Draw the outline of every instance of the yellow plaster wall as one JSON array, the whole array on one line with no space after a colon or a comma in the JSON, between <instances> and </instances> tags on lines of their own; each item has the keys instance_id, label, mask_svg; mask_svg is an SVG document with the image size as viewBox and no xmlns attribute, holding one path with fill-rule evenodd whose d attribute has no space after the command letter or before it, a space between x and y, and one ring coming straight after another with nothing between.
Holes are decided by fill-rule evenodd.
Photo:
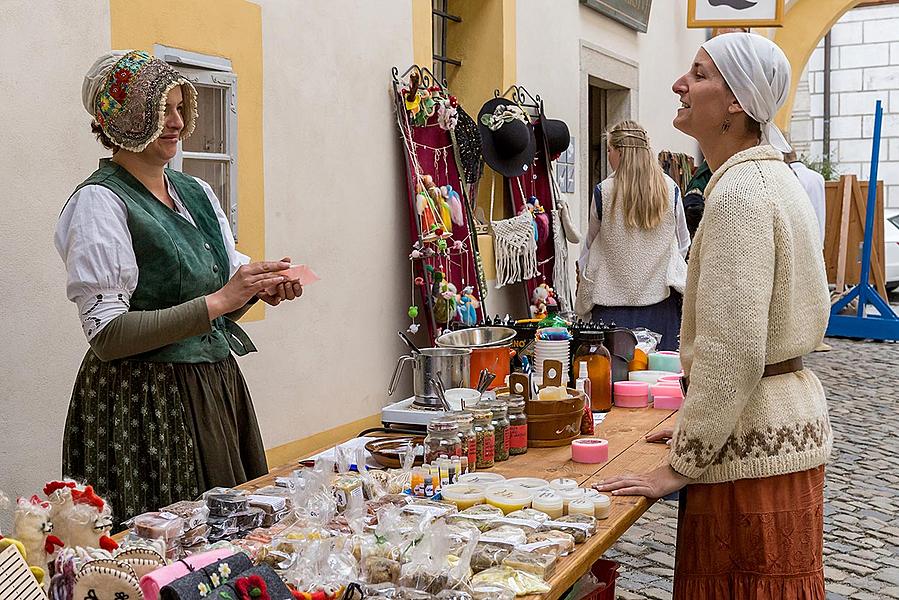
<instances>
[{"instance_id":1,"label":"yellow plaster wall","mask_svg":"<svg viewBox=\"0 0 899 600\"><path fill-rule=\"evenodd\" d=\"M450 57L460 59L463 63L462 67L447 66L447 78L449 88L473 118L477 119L477 113L484 102L493 97L494 90L499 89L501 93L517 82L517 50L516 0L452 0L449 11L463 18L461 23L449 21L447 35L447 52ZM490 187L494 172L486 165L478 193L478 205L483 208L485 215L489 212ZM495 268L492 248L486 247L492 241L485 237L481 239L483 263L487 279L495 279ZM497 203L496 218L502 218L502 178L497 176Z\"/></svg>"},{"instance_id":2,"label":"yellow plaster wall","mask_svg":"<svg viewBox=\"0 0 899 600\"><path fill-rule=\"evenodd\" d=\"M784 131L789 131L790 123L796 91L801 75L812 52L823 37L845 12L859 4L864 0L795 0L787 9L782 28L777 29L773 39L784 51L792 66L792 78L790 91L787 100L775 119L776 124Z\"/></svg>"},{"instance_id":3,"label":"yellow plaster wall","mask_svg":"<svg viewBox=\"0 0 899 600\"><path fill-rule=\"evenodd\" d=\"M238 220L239 234L238 250L256 260L265 259L263 147L263 94L262 11L257 4L243 0L110 0L111 44L114 49L136 48L152 52L154 43L229 59L238 78ZM258 303L243 320L255 320L264 317L263 303Z\"/></svg>"},{"instance_id":4,"label":"yellow plaster wall","mask_svg":"<svg viewBox=\"0 0 899 600\"><path fill-rule=\"evenodd\" d=\"M433 61L433 31L432 4L431 0L412 0L413 52L413 57L415 64L430 69Z\"/></svg>"}]
</instances>

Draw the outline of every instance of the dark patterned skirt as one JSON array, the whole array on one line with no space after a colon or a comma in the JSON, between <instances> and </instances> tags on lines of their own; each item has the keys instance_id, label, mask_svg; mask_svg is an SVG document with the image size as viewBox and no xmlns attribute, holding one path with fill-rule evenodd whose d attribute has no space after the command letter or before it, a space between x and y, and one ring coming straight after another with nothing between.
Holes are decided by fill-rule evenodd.
<instances>
[{"instance_id":1,"label":"dark patterned skirt","mask_svg":"<svg viewBox=\"0 0 899 600\"><path fill-rule=\"evenodd\" d=\"M679 341L682 313L682 295L671 288L668 298L650 306L595 306L592 310L592 319L597 322L601 320L608 324L614 323L618 326L631 329L641 327L648 329L661 335L662 338L656 350L675 351L679 350Z\"/></svg>"},{"instance_id":2,"label":"dark patterned skirt","mask_svg":"<svg viewBox=\"0 0 899 600\"><path fill-rule=\"evenodd\" d=\"M101 361L92 351L88 351L79 370L68 412L63 443L63 475L90 484L109 501L118 522L185 498L194 500L202 491L217 486L233 486L268 473L263 444L247 386L233 356L216 363L159 363L125 360Z\"/></svg>"},{"instance_id":3,"label":"dark patterned skirt","mask_svg":"<svg viewBox=\"0 0 899 600\"><path fill-rule=\"evenodd\" d=\"M677 600L729 599L734 600L825 600L823 560L823 504L824 470L822 466L810 470L777 476L714 484L693 484L681 491L678 525L673 598Z\"/></svg>"}]
</instances>

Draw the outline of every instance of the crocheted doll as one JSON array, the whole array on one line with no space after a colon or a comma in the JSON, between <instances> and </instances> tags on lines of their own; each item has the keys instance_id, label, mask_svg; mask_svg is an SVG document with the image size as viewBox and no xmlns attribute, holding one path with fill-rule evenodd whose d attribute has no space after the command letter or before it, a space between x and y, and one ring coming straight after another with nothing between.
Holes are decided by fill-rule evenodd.
<instances>
[{"instance_id":1,"label":"crocheted doll","mask_svg":"<svg viewBox=\"0 0 899 600\"><path fill-rule=\"evenodd\" d=\"M110 552L117 548L118 544L108 535L113 524L110 507L104 500L95 494L92 486L87 485L82 492L76 488L71 490L72 505L69 510L61 514L60 518L67 521L68 529L68 537L63 540L68 547L101 548Z\"/></svg>"},{"instance_id":2,"label":"crocheted doll","mask_svg":"<svg viewBox=\"0 0 899 600\"><path fill-rule=\"evenodd\" d=\"M42 501L36 495L28 499L20 497L17 502L17 507L14 517L14 536L24 545L26 561L29 565L46 569L49 558L56 548L64 545L57 536L52 535L53 527L50 517L51 511L50 503Z\"/></svg>"}]
</instances>

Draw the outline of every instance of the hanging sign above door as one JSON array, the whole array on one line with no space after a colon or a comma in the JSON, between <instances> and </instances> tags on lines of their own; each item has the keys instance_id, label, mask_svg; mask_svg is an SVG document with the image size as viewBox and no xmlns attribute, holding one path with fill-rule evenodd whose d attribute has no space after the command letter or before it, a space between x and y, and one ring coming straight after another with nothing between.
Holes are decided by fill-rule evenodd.
<instances>
[{"instance_id":1,"label":"hanging sign above door","mask_svg":"<svg viewBox=\"0 0 899 600\"><path fill-rule=\"evenodd\" d=\"M630 28L643 33L647 31L652 0L580 0L580 3L621 23Z\"/></svg>"}]
</instances>

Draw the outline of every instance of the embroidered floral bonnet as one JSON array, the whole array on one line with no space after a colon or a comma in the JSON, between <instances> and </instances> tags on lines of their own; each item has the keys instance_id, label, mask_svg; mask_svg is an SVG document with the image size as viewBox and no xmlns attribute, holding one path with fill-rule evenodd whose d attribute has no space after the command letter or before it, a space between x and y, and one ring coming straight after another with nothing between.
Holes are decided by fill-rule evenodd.
<instances>
[{"instance_id":1,"label":"embroidered floral bonnet","mask_svg":"<svg viewBox=\"0 0 899 600\"><path fill-rule=\"evenodd\" d=\"M169 92L176 86L181 86L184 100L184 126L180 134L181 140L189 137L194 129L197 117L197 92L193 85L171 66L144 51L131 50L126 52L112 52L98 59L85 76L82 88L82 101L87 112L92 115L103 131L115 144L129 151L140 152L159 137L163 131L166 100Z\"/></svg>"}]
</instances>

